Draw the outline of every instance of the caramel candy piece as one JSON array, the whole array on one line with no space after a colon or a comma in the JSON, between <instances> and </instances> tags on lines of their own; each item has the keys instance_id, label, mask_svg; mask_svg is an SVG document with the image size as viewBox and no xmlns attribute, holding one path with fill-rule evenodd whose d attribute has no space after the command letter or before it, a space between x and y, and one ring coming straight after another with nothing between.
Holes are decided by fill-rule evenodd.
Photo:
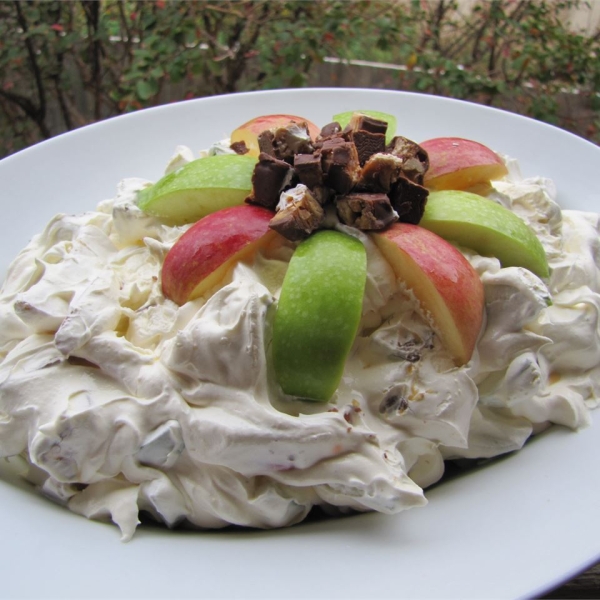
<instances>
[{"instance_id":1,"label":"caramel candy piece","mask_svg":"<svg viewBox=\"0 0 600 600\"><path fill-rule=\"evenodd\" d=\"M394 210L387 195L382 193L354 193L344 196L340 196L336 197L336 206L338 215L341 221L346 224L364 230L379 230L383 229L392 223L398 220L398 216Z\"/></svg>"},{"instance_id":2,"label":"caramel candy piece","mask_svg":"<svg viewBox=\"0 0 600 600\"><path fill-rule=\"evenodd\" d=\"M400 221L405 223L418 224L423 216L429 192L426 188L403 176L398 179L390 193L390 200L394 209L398 214Z\"/></svg>"},{"instance_id":3,"label":"caramel candy piece","mask_svg":"<svg viewBox=\"0 0 600 600\"><path fill-rule=\"evenodd\" d=\"M291 182L294 173L292 168L287 162L276 159L265 153L259 153L259 160L254 169L252 180L253 189L250 195L246 198L246 202L263 206L270 209L274 210L279 200L280 194Z\"/></svg>"},{"instance_id":4,"label":"caramel candy piece","mask_svg":"<svg viewBox=\"0 0 600 600\"><path fill-rule=\"evenodd\" d=\"M320 226L324 218L324 210L305 185L300 184L282 194L278 211L269 223L269 227L293 242L304 239Z\"/></svg>"},{"instance_id":5,"label":"caramel candy piece","mask_svg":"<svg viewBox=\"0 0 600 600\"><path fill-rule=\"evenodd\" d=\"M422 185L425 174L429 167L429 160L427 152L420 146L407 138L401 136L397 136L392 139L386 150L393 155L401 159L403 175L417 184Z\"/></svg>"}]
</instances>

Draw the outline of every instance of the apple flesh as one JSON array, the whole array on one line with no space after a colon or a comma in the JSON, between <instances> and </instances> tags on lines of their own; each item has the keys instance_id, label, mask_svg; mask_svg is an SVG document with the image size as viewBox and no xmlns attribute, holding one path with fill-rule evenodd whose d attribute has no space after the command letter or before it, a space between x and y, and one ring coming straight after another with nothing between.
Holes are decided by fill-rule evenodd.
<instances>
[{"instance_id":1,"label":"apple flesh","mask_svg":"<svg viewBox=\"0 0 600 600\"><path fill-rule=\"evenodd\" d=\"M320 128L318 126L304 118L298 116L283 114L271 114L257 117L245 123L234 130L230 137L231 143L244 142L249 152L244 156L258 157L259 153L258 135L266 130L282 127L292 122L300 123L305 121L309 131L310 137L314 140L320 132Z\"/></svg>"},{"instance_id":2,"label":"apple flesh","mask_svg":"<svg viewBox=\"0 0 600 600\"><path fill-rule=\"evenodd\" d=\"M162 289L165 296L180 305L201 296L218 285L236 263L243 260L270 243L278 234L269 228L269 222L273 216L272 212L261 207L244 204L215 212L198 221L180 237L167 254L162 267Z\"/></svg>"},{"instance_id":3,"label":"apple flesh","mask_svg":"<svg viewBox=\"0 0 600 600\"><path fill-rule=\"evenodd\" d=\"M338 122L343 130L349 123L355 113L360 113L379 120L387 122L388 126L386 132L386 144L390 143L395 135L397 124L396 116L378 111L368 110L357 110L355 111L350 111L341 113L334 115L332 120Z\"/></svg>"},{"instance_id":4,"label":"apple flesh","mask_svg":"<svg viewBox=\"0 0 600 600\"><path fill-rule=\"evenodd\" d=\"M363 297L366 281L366 252L362 243L352 236L334 230L321 230L300 243L292 257L283 282L273 325L273 364L276 380L286 394L314 401L326 402L331 398L338 386L342 376L346 359L355 339L361 317Z\"/></svg>"},{"instance_id":5,"label":"apple flesh","mask_svg":"<svg viewBox=\"0 0 600 600\"><path fill-rule=\"evenodd\" d=\"M431 190L466 190L471 188L476 189L483 184L489 184L490 181L500 179L506 175L508 171L501 157L488 147L472 140L454 137L442 137L428 140L419 144L429 155L429 167L424 179L424 186Z\"/></svg>"},{"instance_id":6,"label":"apple flesh","mask_svg":"<svg viewBox=\"0 0 600 600\"><path fill-rule=\"evenodd\" d=\"M252 157L234 154L205 157L191 162L176 171L165 176L152 186L138 192L138 206L145 212L156 216L173 225L192 223L213 212L232 206L242 204L252 188L252 174L257 161Z\"/></svg>"},{"instance_id":7,"label":"apple flesh","mask_svg":"<svg viewBox=\"0 0 600 600\"><path fill-rule=\"evenodd\" d=\"M420 225L446 239L473 250L484 256L494 256L500 260L502 266L518 266L526 268L542 278L548 277L549 271L547 259L543 246L531 228L517 215L503 206L489 199L464 191L447 190L430 193Z\"/></svg>"},{"instance_id":8,"label":"apple flesh","mask_svg":"<svg viewBox=\"0 0 600 600\"><path fill-rule=\"evenodd\" d=\"M484 310L484 290L480 277L463 255L452 245L437 235L420 226L404 223L395 223L386 230L372 235L377 246L389 263L398 278L405 282L418 300L424 313L431 315L432 324L442 343L459 366L465 364L470 360L482 326Z\"/></svg>"}]
</instances>

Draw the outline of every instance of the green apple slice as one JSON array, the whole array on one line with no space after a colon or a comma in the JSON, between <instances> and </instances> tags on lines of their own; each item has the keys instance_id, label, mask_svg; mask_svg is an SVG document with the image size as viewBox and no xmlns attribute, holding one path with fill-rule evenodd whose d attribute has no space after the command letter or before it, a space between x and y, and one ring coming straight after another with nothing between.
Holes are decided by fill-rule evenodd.
<instances>
[{"instance_id":1,"label":"green apple slice","mask_svg":"<svg viewBox=\"0 0 600 600\"><path fill-rule=\"evenodd\" d=\"M192 161L178 170L165 176L153 185L140 191L138 195L138 205L143 211L161 218L170 223L177 225L196 222L201 218L218 210L241 204L252 189L252 175L257 159L249 156L232 154L211 156Z\"/></svg>"},{"instance_id":2,"label":"green apple slice","mask_svg":"<svg viewBox=\"0 0 600 600\"><path fill-rule=\"evenodd\" d=\"M430 192L424 214L419 225L439 235L445 239L471 249L485 256L494 256L499 259L503 267L518 266L526 268L542 278L548 277L549 273L547 259L543 246L531 228L518 216L503 206L491 200L469 192L452 190Z\"/></svg>"},{"instance_id":3,"label":"green apple slice","mask_svg":"<svg viewBox=\"0 0 600 600\"><path fill-rule=\"evenodd\" d=\"M331 398L338 386L342 376L346 359L355 339L361 317L363 297L366 281L366 252L362 243L352 236L332 230L321 230L302 242L297 248L290 262L282 287L273 325L273 363L276 379L286 394L314 401L326 402Z\"/></svg>"},{"instance_id":4,"label":"green apple slice","mask_svg":"<svg viewBox=\"0 0 600 600\"><path fill-rule=\"evenodd\" d=\"M341 113L334 115L332 120L338 122L343 130L349 123L353 114L357 112L379 120L386 121L388 125L386 132L386 144L389 144L395 135L397 126L396 116L378 111L368 110L356 110Z\"/></svg>"}]
</instances>

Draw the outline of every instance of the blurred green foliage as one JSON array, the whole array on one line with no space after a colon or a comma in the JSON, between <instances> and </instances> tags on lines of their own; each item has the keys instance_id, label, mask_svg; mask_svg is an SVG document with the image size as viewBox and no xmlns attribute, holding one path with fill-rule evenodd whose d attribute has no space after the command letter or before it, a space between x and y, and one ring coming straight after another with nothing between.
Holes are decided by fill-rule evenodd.
<instances>
[{"instance_id":1,"label":"blurred green foliage","mask_svg":"<svg viewBox=\"0 0 600 600\"><path fill-rule=\"evenodd\" d=\"M386 76L387 87L449 96L504 107L556 124L599 142L600 84L599 31L584 36L569 29L564 19L569 9L586 6L581 0L476 0L467 14L455 0L418 0L338 2L329 0L299 1L258 0L250 1L110 0L52 1L0 1L0 155L6 155L48 137L103 118L169 101L248 90L319 85L317 71L326 57L377 61L406 66ZM561 111L560 98L574 91L587 114L584 123Z\"/></svg>"}]
</instances>

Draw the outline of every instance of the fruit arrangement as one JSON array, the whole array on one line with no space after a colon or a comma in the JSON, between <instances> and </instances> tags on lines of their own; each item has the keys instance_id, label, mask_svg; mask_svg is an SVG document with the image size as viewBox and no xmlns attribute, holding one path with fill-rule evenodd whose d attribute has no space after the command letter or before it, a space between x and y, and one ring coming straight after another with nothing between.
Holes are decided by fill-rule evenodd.
<instances>
[{"instance_id":1,"label":"fruit arrangement","mask_svg":"<svg viewBox=\"0 0 600 600\"><path fill-rule=\"evenodd\" d=\"M276 379L286 395L326 403L335 392L358 329L368 264L361 234L373 241L396 275L417 298L423 312L458 367L470 361L484 320L484 296L482 280L457 246L498 258L503 266L521 266L543 278L549 275L544 249L533 231L513 212L481 195L490 188L490 181L504 177L508 171L498 154L478 142L457 138L437 138L418 143L396 134L396 118L373 110L337 114L322 130L306 119L290 115L259 116L235 129L230 136L230 153L200 158L139 192L138 207L173 224L194 223L169 250L162 268L163 295L180 305L218 289L235 264L272 245L291 243L295 250L283 283L273 322L273 363Z\"/></svg>"}]
</instances>

